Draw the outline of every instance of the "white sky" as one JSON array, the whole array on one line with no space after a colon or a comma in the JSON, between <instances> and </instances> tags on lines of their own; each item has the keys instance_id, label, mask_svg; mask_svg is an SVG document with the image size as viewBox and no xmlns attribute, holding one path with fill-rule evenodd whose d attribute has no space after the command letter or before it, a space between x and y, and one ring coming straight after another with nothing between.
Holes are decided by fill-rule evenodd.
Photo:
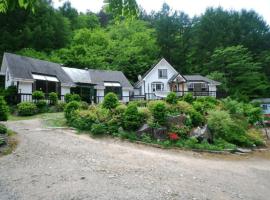
<instances>
[{"instance_id":1,"label":"white sky","mask_svg":"<svg viewBox=\"0 0 270 200\"><path fill-rule=\"evenodd\" d=\"M252 9L254 10L262 16L269 25L270 23L270 0L137 0L137 3L144 8L147 12L151 12L153 10L157 11L161 9L163 3L165 2L170 5L171 8L175 10L179 10L183 11L188 14L192 17L195 15L199 15L203 13L207 7L216 7L221 6L226 9L240 10L244 8L249 10ZM73 6L79 11L84 12L87 10L91 10L93 12L98 12L101 8L103 4L103 0L69 0ZM55 8L61 6L65 0L53 0Z\"/></svg>"}]
</instances>

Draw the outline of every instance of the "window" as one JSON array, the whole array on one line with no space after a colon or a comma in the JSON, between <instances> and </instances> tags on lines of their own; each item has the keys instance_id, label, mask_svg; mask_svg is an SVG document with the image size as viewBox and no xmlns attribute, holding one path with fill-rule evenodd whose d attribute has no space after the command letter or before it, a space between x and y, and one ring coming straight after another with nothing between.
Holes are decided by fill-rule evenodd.
<instances>
[{"instance_id":1,"label":"window","mask_svg":"<svg viewBox=\"0 0 270 200\"><path fill-rule=\"evenodd\" d=\"M152 92L161 91L165 90L164 89L164 84L162 83L152 83Z\"/></svg>"},{"instance_id":2,"label":"window","mask_svg":"<svg viewBox=\"0 0 270 200\"><path fill-rule=\"evenodd\" d=\"M188 91L193 91L194 87L194 83L189 83L188 86Z\"/></svg>"},{"instance_id":3,"label":"window","mask_svg":"<svg viewBox=\"0 0 270 200\"><path fill-rule=\"evenodd\" d=\"M45 75L39 74L32 74L33 78L34 80L35 78L35 82L33 90L38 90L42 91L47 94L53 92L59 93L59 95L61 91L59 87L60 87L60 85L59 81L56 77L52 76Z\"/></svg>"},{"instance_id":4,"label":"window","mask_svg":"<svg viewBox=\"0 0 270 200\"><path fill-rule=\"evenodd\" d=\"M263 104L262 106L263 110L267 110L268 108L267 104Z\"/></svg>"},{"instance_id":5,"label":"window","mask_svg":"<svg viewBox=\"0 0 270 200\"><path fill-rule=\"evenodd\" d=\"M167 69L160 69L158 70L159 78L163 79L167 78Z\"/></svg>"}]
</instances>

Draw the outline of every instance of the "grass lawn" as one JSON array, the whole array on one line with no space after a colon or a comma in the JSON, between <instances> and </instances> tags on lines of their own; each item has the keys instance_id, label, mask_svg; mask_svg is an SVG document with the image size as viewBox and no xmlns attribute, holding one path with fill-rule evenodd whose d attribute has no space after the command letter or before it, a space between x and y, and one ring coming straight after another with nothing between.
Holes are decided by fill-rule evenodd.
<instances>
[{"instance_id":1,"label":"grass lawn","mask_svg":"<svg viewBox=\"0 0 270 200\"><path fill-rule=\"evenodd\" d=\"M39 114L32 116L20 116L10 115L9 117L9 121L13 121L26 120L34 119L38 118L43 120L46 127L66 127L66 121L64 115L64 113L42 113L44 114Z\"/></svg>"}]
</instances>

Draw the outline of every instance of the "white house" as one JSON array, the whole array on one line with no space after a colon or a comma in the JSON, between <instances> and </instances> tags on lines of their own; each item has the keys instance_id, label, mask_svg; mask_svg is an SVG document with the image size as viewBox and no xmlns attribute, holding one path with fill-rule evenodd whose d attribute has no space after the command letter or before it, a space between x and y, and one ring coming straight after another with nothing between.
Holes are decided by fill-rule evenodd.
<instances>
[{"instance_id":1,"label":"white house","mask_svg":"<svg viewBox=\"0 0 270 200\"><path fill-rule=\"evenodd\" d=\"M140 95L144 96L148 99L157 99L161 98L166 97L169 92L173 91L177 93L177 95L181 96L188 92L192 92L194 96L212 96L216 97L217 90L216 86L221 84L219 82L209 79L200 75L182 75L171 66L165 59L161 59L158 63L148 70L143 77L139 76L139 81L135 84L134 89L134 95Z\"/></svg>"},{"instance_id":2,"label":"white house","mask_svg":"<svg viewBox=\"0 0 270 200\"><path fill-rule=\"evenodd\" d=\"M122 72L118 71L94 70L90 69L84 70L73 68L68 68L56 63L49 62L9 53L4 53L1 69L1 74L4 74L5 78L5 88L12 86L16 86L21 97L21 101L32 101L32 93L36 90L40 90L47 94L51 92L56 92L63 98L64 95L68 93L76 93L81 95L82 99L89 102L94 101L98 103L102 101L107 92L115 92L123 102L128 102L130 94L134 89Z\"/></svg>"}]
</instances>

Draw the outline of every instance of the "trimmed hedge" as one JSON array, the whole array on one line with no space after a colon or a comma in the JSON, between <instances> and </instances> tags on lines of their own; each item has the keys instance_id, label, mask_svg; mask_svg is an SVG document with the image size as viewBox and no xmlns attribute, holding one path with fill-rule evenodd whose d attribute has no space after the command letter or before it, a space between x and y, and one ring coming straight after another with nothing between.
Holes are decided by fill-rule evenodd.
<instances>
[{"instance_id":1,"label":"trimmed hedge","mask_svg":"<svg viewBox=\"0 0 270 200\"><path fill-rule=\"evenodd\" d=\"M112 109L116 108L119 104L119 101L117 95L114 93L108 93L104 98L103 104L102 104L104 108L108 109Z\"/></svg>"},{"instance_id":2,"label":"trimmed hedge","mask_svg":"<svg viewBox=\"0 0 270 200\"><path fill-rule=\"evenodd\" d=\"M34 103L30 102L24 102L20 103L17 105L18 109L18 115L23 116L31 116L36 114L37 112L37 107Z\"/></svg>"}]
</instances>

